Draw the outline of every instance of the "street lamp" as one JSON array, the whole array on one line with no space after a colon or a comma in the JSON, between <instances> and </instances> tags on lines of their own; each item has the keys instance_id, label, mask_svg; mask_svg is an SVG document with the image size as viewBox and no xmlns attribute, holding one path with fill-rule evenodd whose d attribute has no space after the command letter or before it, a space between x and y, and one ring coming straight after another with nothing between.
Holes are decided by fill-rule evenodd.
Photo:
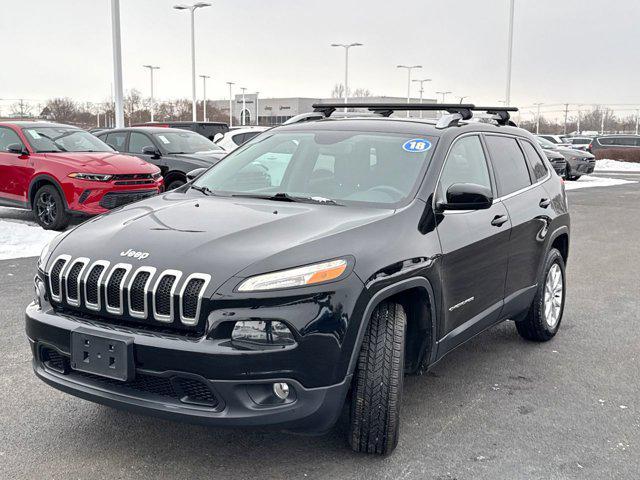
<instances>
[{"instance_id":1,"label":"street lamp","mask_svg":"<svg viewBox=\"0 0 640 480\"><path fill-rule=\"evenodd\" d=\"M242 104L241 121L241 125L245 127L246 121L246 112L245 114L246 108L246 104L245 93L247 89L248 88L242 87L241 86L242 94Z\"/></svg>"},{"instance_id":2,"label":"street lamp","mask_svg":"<svg viewBox=\"0 0 640 480\"><path fill-rule=\"evenodd\" d=\"M233 103L232 90L232 86L236 83L232 82L226 82L229 86L229 127L233 126Z\"/></svg>"},{"instance_id":3,"label":"street lamp","mask_svg":"<svg viewBox=\"0 0 640 480\"><path fill-rule=\"evenodd\" d=\"M143 65L143 68L148 68L150 73L150 119L152 123L154 120L154 111L155 107L154 100L154 78L153 74L154 70L160 69L160 66L147 65Z\"/></svg>"},{"instance_id":4,"label":"street lamp","mask_svg":"<svg viewBox=\"0 0 640 480\"><path fill-rule=\"evenodd\" d=\"M259 125L259 104L258 99L259 93L257 90L255 93L256 98L255 103L255 110L256 114L255 125Z\"/></svg>"},{"instance_id":5,"label":"street lamp","mask_svg":"<svg viewBox=\"0 0 640 480\"><path fill-rule=\"evenodd\" d=\"M440 91L435 93L438 94L442 95L442 103L445 103L446 97L446 95L453 93L450 91Z\"/></svg>"},{"instance_id":6,"label":"street lamp","mask_svg":"<svg viewBox=\"0 0 640 480\"><path fill-rule=\"evenodd\" d=\"M190 10L191 42L191 52L192 74L192 120L197 122L196 113L196 80L195 57L195 45L194 22L194 14L197 9L211 6L211 3L202 2L198 2L192 5L186 5L182 4L176 5L173 8L177 10Z\"/></svg>"},{"instance_id":7,"label":"street lamp","mask_svg":"<svg viewBox=\"0 0 640 480\"><path fill-rule=\"evenodd\" d=\"M544 104L542 103L538 102L540 103L534 103L534 107L535 105L537 107L536 122L536 135L540 134L539 133L540 119L540 106Z\"/></svg>"},{"instance_id":8,"label":"street lamp","mask_svg":"<svg viewBox=\"0 0 640 480\"><path fill-rule=\"evenodd\" d=\"M413 69L420 69L423 67L420 65L407 66L403 65L397 65L397 68L402 69L407 69L408 75L408 81L407 86L408 84L407 97L407 101L408 105L410 103L411 95L411 73ZM407 109L406 115L407 119L410 115L408 114L410 113Z\"/></svg>"},{"instance_id":9,"label":"street lamp","mask_svg":"<svg viewBox=\"0 0 640 480\"><path fill-rule=\"evenodd\" d=\"M420 84L420 91L419 89L420 97L420 104L423 104L423 92L424 90L423 86L425 82L429 82L432 80L430 79L415 79L412 81ZM420 118L423 118L423 112L421 109L420 114Z\"/></svg>"},{"instance_id":10,"label":"street lamp","mask_svg":"<svg viewBox=\"0 0 640 480\"><path fill-rule=\"evenodd\" d=\"M363 46L363 44L355 42L357 43L345 44L340 44L334 43L330 45L333 47L341 47L345 49L345 72L344 93L344 103L346 104L348 101L348 72L349 52L349 48L354 47ZM345 112L348 110L345 106Z\"/></svg>"},{"instance_id":11,"label":"street lamp","mask_svg":"<svg viewBox=\"0 0 640 480\"><path fill-rule=\"evenodd\" d=\"M199 77L203 79L203 121L205 122L207 121L206 110L206 104L207 100L206 91L206 80L211 77L207 75L199 75Z\"/></svg>"},{"instance_id":12,"label":"street lamp","mask_svg":"<svg viewBox=\"0 0 640 480\"><path fill-rule=\"evenodd\" d=\"M113 67L114 73L114 81L115 95L114 99L115 119L115 124L116 128L124 128L123 92L122 69L121 40L120 23L120 5L119 0L111 0L112 30Z\"/></svg>"},{"instance_id":13,"label":"street lamp","mask_svg":"<svg viewBox=\"0 0 640 480\"><path fill-rule=\"evenodd\" d=\"M462 103L465 98L469 98L469 96L458 96L459 100L459 104L463 104Z\"/></svg>"},{"instance_id":14,"label":"street lamp","mask_svg":"<svg viewBox=\"0 0 640 480\"><path fill-rule=\"evenodd\" d=\"M510 106L511 84L512 59L513 41L514 10L515 0L509 0L509 18L508 41L507 66L507 76L505 98L505 105Z\"/></svg>"}]
</instances>

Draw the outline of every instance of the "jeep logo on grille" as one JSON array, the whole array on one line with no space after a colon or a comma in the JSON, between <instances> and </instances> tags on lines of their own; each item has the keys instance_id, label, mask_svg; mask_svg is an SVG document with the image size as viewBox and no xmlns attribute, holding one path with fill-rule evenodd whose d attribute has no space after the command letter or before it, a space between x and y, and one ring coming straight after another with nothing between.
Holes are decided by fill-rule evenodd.
<instances>
[{"instance_id":1,"label":"jeep logo on grille","mask_svg":"<svg viewBox=\"0 0 640 480\"><path fill-rule=\"evenodd\" d=\"M147 252L135 251L131 249L129 249L125 251L121 251L120 256L125 257L131 257L140 260L146 259L149 255L149 253Z\"/></svg>"}]
</instances>

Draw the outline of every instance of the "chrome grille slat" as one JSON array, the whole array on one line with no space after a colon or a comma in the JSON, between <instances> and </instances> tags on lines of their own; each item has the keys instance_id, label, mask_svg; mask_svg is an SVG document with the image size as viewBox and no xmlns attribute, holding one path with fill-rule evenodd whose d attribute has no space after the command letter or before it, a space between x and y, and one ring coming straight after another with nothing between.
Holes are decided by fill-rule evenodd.
<instances>
[{"instance_id":1,"label":"chrome grille slat","mask_svg":"<svg viewBox=\"0 0 640 480\"><path fill-rule=\"evenodd\" d=\"M89 263L89 259L85 257L80 257L69 263L69 267L66 269L67 273L64 277L66 300L69 305L76 306L80 306L80 287L84 271Z\"/></svg>"},{"instance_id":2,"label":"chrome grille slat","mask_svg":"<svg viewBox=\"0 0 640 480\"><path fill-rule=\"evenodd\" d=\"M60 255L50 264L47 280L52 301L65 304L72 307L100 312L105 311L111 315L132 317L132 318L186 326L195 326L199 323L204 296L212 277L208 274L194 273L185 277L181 271L170 269L158 272L155 267L147 266L138 267L127 263L112 264L105 260L92 261L85 257L73 258L69 255Z\"/></svg>"}]
</instances>

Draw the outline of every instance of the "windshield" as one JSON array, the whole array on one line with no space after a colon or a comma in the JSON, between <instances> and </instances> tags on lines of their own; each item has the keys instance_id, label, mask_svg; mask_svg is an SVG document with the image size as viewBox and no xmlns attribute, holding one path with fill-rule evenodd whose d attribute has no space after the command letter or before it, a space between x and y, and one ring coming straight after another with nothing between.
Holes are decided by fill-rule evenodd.
<instances>
[{"instance_id":1,"label":"windshield","mask_svg":"<svg viewBox=\"0 0 640 480\"><path fill-rule=\"evenodd\" d=\"M229 155L225 159L194 182L195 187L220 195L234 195L283 198L305 198L321 202L395 205L407 199L413 194L426 167L436 141L434 137L416 138L415 134L393 134L357 131L288 131L263 134Z\"/></svg>"},{"instance_id":2,"label":"windshield","mask_svg":"<svg viewBox=\"0 0 640 480\"><path fill-rule=\"evenodd\" d=\"M538 143L543 147L541 148L554 149L558 146L546 139L541 137L536 137Z\"/></svg>"},{"instance_id":3,"label":"windshield","mask_svg":"<svg viewBox=\"0 0 640 480\"><path fill-rule=\"evenodd\" d=\"M113 152L113 149L93 135L83 130L69 127L34 127L22 129L34 150L39 153L50 152Z\"/></svg>"},{"instance_id":4,"label":"windshield","mask_svg":"<svg viewBox=\"0 0 640 480\"><path fill-rule=\"evenodd\" d=\"M222 151L222 148L200 134L188 131L181 131L177 129L161 133L155 133L154 136L160 145L165 149L166 153L173 154L191 154L201 152Z\"/></svg>"}]
</instances>

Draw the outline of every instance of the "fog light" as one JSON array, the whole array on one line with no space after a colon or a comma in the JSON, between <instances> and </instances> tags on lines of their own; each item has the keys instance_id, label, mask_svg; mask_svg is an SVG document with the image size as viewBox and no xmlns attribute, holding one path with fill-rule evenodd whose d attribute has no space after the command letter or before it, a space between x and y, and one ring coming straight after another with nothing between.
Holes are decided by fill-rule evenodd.
<instances>
[{"instance_id":1,"label":"fog light","mask_svg":"<svg viewBox=\"0 0 640 480\"><path fill-rule=\"evenodd\" d=\"M235 323L231 336L234 347L244 349L249 349L253 350L260 349L281 348L296 344L292 332L283 322L267 320L265 321L239 321Z\"/></svg>"},{"instance_id":2,"label":"fog light","mask_svg":"<svg viewBox=\"0 0 640 480\"><path fill-rule=\"evenodd\" d=\"M288 398L290 390L288 384L284 382L280 382L278 383L274 383L273 385L273 389L274 395L280 399L280 400L284 400Z\"/></svg>"}]
</instances>

